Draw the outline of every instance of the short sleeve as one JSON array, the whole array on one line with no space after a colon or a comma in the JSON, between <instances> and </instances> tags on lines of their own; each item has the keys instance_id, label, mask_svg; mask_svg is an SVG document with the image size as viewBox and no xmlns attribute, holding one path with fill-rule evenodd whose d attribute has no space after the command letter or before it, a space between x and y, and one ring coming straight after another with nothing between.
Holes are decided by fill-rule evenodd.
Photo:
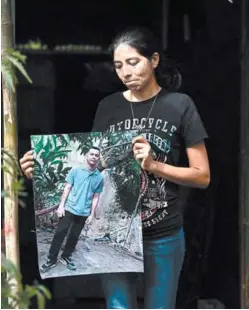
<instances>
[{"instance_id":1,"label":"short sleeve","mask_svg":"<svg viewBox=\"0 0 249 310\"><path fill-rule=\"evenodd\" d=\"M66 182L72 185L74 184L74 179L75 169L72 168L69 172L66 178Z\"/></svg>"},{"instance_id":2,"label":"short sleeve","mask_svg":"<svg viewBox=\"0 0 249 310\"><path fill-rule=\"evenodd\" d=\"M108 122L108 118L107 106L105 102L105 99L104 99L99 102L95 116L93 126L91 131L94 132L102 132L107 130Z\"/></svg>"},{"instance_id":3,"label":"short sleeve","mask_svg":"<svg viewBox=\"0 0 249 310\"><path fill-rule=\"evenodd\" d=\"M98 185L95 191L95 193L101 193L103 190L104 180L103 175L101 179L101 180Z\"/></svg>"},{"instance_id":4,"label":"short sleeve","mask_svg":"<svg viewBox=\"0 0 249 310\"><path fill-rule=\"evenodd\" d=\"M185 143L185 148L190 147L204 141L208 136L200 116L196 107L193 101L189 96L185 95L184 96L184 103L183 101L184 108L181 125L181 133L184 139Z\"/></svg>"}]
</instances>

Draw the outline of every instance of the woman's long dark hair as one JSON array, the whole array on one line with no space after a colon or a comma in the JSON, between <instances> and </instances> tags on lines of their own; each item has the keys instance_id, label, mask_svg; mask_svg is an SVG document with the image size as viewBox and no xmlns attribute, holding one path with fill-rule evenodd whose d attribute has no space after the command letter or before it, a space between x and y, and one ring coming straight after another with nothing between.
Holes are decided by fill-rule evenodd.
<instances>
[{"instance_id":1,"label":"woman's long dark hair","mask_svg":"<svg viewBox=\"0 0 249 310\"><path fill-rule=\"evenodd\" d=\"M126 44L137 50L139 54L151 60L153 54L156 52L160 55L160 60L158 65L155 70L155 74L157 81L160 86L170 90L174 89L178 89L181 85L181 75L178 69L169 60L163 52L158 41L154 35L151 31L145 28L135 27L129 27L117 34L117 36L115 37L111 46L111 52L113 57L115 49L121 44Z\"/></svg>"}]
</instances>

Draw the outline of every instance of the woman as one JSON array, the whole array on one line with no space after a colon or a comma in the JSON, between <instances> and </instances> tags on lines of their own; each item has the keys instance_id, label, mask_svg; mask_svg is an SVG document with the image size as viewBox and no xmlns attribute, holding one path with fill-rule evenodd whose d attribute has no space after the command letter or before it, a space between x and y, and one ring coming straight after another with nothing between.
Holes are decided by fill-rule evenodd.
<instances>
[{"instance_id":1,"label":"woman","mask_svg":"<svg viewBox=\"0 0 249 310\"><path fill-rule=\"evenodd\" d=\"M188 95L169 91L175 79L169 73L158 44L150 31L143 29L135 28L125 30L115 38L112 47L112 52L115 69L119 78L128 89L123 92L118 92L107 97L100 102L96 115L93 131L108 131L113 132L127 130L138 130L141 134L133 140L133 152L136 159L147 173L148 189L141 202L143 227L144 247L144 292L145 308L174 308L179 277L184 257L185 247L182 225L182 216L178 201L178 185L205 188L209 185L210 175L208 159L204 141L207 135L199 115L193 102ZM109 274L101 276L107 303L107 308L137 308L136 301L134 274L123 273L119 274ZM22 170L28 178L32 178L33 164L33 155L29 151L20 161ZM185 148L189 163L189 167L178 167L178 163L182 150L182 145Z\"/></svg>"}]
</instances>

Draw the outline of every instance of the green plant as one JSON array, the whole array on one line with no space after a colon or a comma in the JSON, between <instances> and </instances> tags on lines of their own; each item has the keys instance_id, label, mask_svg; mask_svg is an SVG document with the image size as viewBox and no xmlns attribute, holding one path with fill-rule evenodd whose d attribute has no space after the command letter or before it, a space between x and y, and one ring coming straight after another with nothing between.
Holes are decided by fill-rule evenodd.
<instances>
[{"instance_id":1,"label":"green plant","mask_svg":"<svg viewBox=\"0 0 249 310\"><path fill-rule=\"evenodd\" d=\"M32 82L24 67L26 57L19 52L13 49L13 25L11 17L11 8L10 1L4 0L1 4L1 18L2 22L1 33L1 46L2 50L1 59L2 91L3 113L3 142L4 148L1 149L2 161L1 169L3 173L3 179L4 183L1 189L1 198L4 198L4 222L1 227L5 234L2 234L1 264L1 308L5 309L28 308L33 297L36 297L38 302L38 308L44 308L46 298L51 298L50 294L46 288L38 284L31 285L23 285L20 271L19 260L19 253L18 230L17 226L18 218L18 201L21 206L25 205L21 198L26 195L23 182L17 160L17 148L16 113L15 94L17 81L16 70L18 70L31 84Z\"/></svg>"},{"instance_id":2,"label":"green plant","mask_svg":"<svg viewBox=\"0 0 249 310\"><path fill-rule=\"evenodd\" d=\"M96 145L97 142L102 139L102 133L98 132L93 132L91 133L73 133L69 135L71 141L78 142L78 146L77 151L80 151L80 154L83 155L87 153L92 146Z\"/></svg>"},{"instance_id":3,"label":"green plant","mask_svg":"<svg viewBox=\"0 0 249 310\"><path fill-rule=\"evenodd\" d=\"M13 227L6 227L4 222L2 233L1 269L1 309L13 309L20 308L26 309L30 306L32 298L37 297L38 309L43 309L45 304L46 299L50 299L52 294L43 286L36 283L33 285L22 285L22 276L16 265L6 258L4 252L5 244L5 239L12 231ZM1 196L7 199L12 199L10 192L14 193L15 195L19 197L18 201L21 206L25 208L25 204L22 198L26 196L24 185L24 181L16 157L5 149L1 149L2 160L2 164L1 168L4 174L8 174L13 180L10 188L1 191Z\"/></svg>"},{"instance_id":4,"label":"green plant","mask_svg":"<svg viewBox=\"0 0 249 310\"><path fill-rule=\"evenodd\" d=\"M35 40L37 41L30 40L26 43L22 44L19 44L15 47L18 49L24 49L28 50L26 49L37 50L47 50L48 48L49 47L45 44L42 44L41 40L39 39Z\"/></svg>"},{"instance_id":5,"label":"green plant","mask_svg":"<svg viewBox=\"0 0 249 310\"><path fill-rule=\"evenodd\" d=\"M22 198L27 196L24 185L24 181L22 177L21 176L22 174L20 170L19 166L15 157L6 150L2 148L1 149L2 166L1 168L3 172L4 173L9 175L13 177L13 181L11 184L11 188L7 190L8 189L2 189L1 193L1 197L7 199L11 199L10 191L11 192L18 196L18 202L20 206L25 207L25 204Z\"/></svg>"},{"instance_id":6,"label":"green plant","mask_svg":"<svg viewBox=\"0 0 249 310\"><path fill-rule=\"evenodd\" d=\"M46 299L51 299L51 295L49 291L43 286L36 283L32 286L28 285L22 285L22 278L21 274L13 263L6 259L2 253L1 262L1 278L3 284L1 288L1 309L18 309L16 308L24 309L28 309L31 304L31 300L35 297L37 300L37 305L39 309L45 309L45 303Z\"/></svg>"},{"instance_id":7,"label":"green plant","mask_svg":"<svg viewBox=\"0 0 249 310\"><path fill-rule=\"evenodd\" d=\"M7 88L13 92L15 92L16 85L18 81L16 76L15 69L19 70L22 75L27 79L29 83L33 83L32 82L29 76L24 67L24 65L26 61L26 56L15 50L11 48L7 48L2 55L1 62L1 72L3 76L3 79Z\"/></svg>"},{"instance_id":8,"label":"green plant","mask_svg":"<svg viewBox=\"0 0 249 310\"><path fill-rule=\"evenodd\" d=\"M112 183L115 188L122 192L123 191L132 195L137 196L139 192L139 183L138 181L141 168L137 162L133 159L132 144L132 139L137 135L136 131L123 131L105 135L104 144L101 149L104 160L110 168L110 172L111 178Z\"/></svg>"},{"instance_id":9,"label":"green plant","mask_svg":"<svg viewBox=\"0 0 249 310\"><path fill-rule=\"evenodd\" d=\"M78 146L77 150L82 155L86 154L89 149L93 144L99 138L100 134L96 133L91 134L69 134L59 135L37 136L32 136L32 144L35 154L34 184L35 198L35 205L37 209L55 205L59 203L62 191L65 183L65 179L71 167L67 167L66 159L70 151L70 142L78 142Z\"/></svg>"},{"instance_id":10,"label":"green plant","mask_svg":"<svg viewBox=\"0 0 249 310\"><path fill-rule=\"evenodd\" d=\"M67 135L52 135L50 136L32 136L32 147L34 148L35 156L34 182L35 200L35 205L38 209L45 206L47 207L58 204L60 200L60 196L62 192L66 177L71 167L65 167L66 161L67 156L70 151L67 147L69 142Z\"/></svg>"}]
</instances>

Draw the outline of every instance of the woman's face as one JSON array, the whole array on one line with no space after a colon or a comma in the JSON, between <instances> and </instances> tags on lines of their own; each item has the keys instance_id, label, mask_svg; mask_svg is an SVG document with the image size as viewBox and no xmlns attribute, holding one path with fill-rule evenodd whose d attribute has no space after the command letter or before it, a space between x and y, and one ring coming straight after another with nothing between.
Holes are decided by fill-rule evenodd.
<instances>
[{"instance_id":1,"label":"woman's face","mask_svg":"<svg viewBox=\"0 0 249 310\"><path fill-rule=\"evenodd\" d=\"M114 50L114 64L116 72L121 81L132 91L139 91L148 85L155 79L154 74L154 70L158 63L159 59L159 55L156 53L153 55L152 60L150 60L138 53L136 49L129 46L125 44L121 44Z\"/></svg>"}]
</instances>

